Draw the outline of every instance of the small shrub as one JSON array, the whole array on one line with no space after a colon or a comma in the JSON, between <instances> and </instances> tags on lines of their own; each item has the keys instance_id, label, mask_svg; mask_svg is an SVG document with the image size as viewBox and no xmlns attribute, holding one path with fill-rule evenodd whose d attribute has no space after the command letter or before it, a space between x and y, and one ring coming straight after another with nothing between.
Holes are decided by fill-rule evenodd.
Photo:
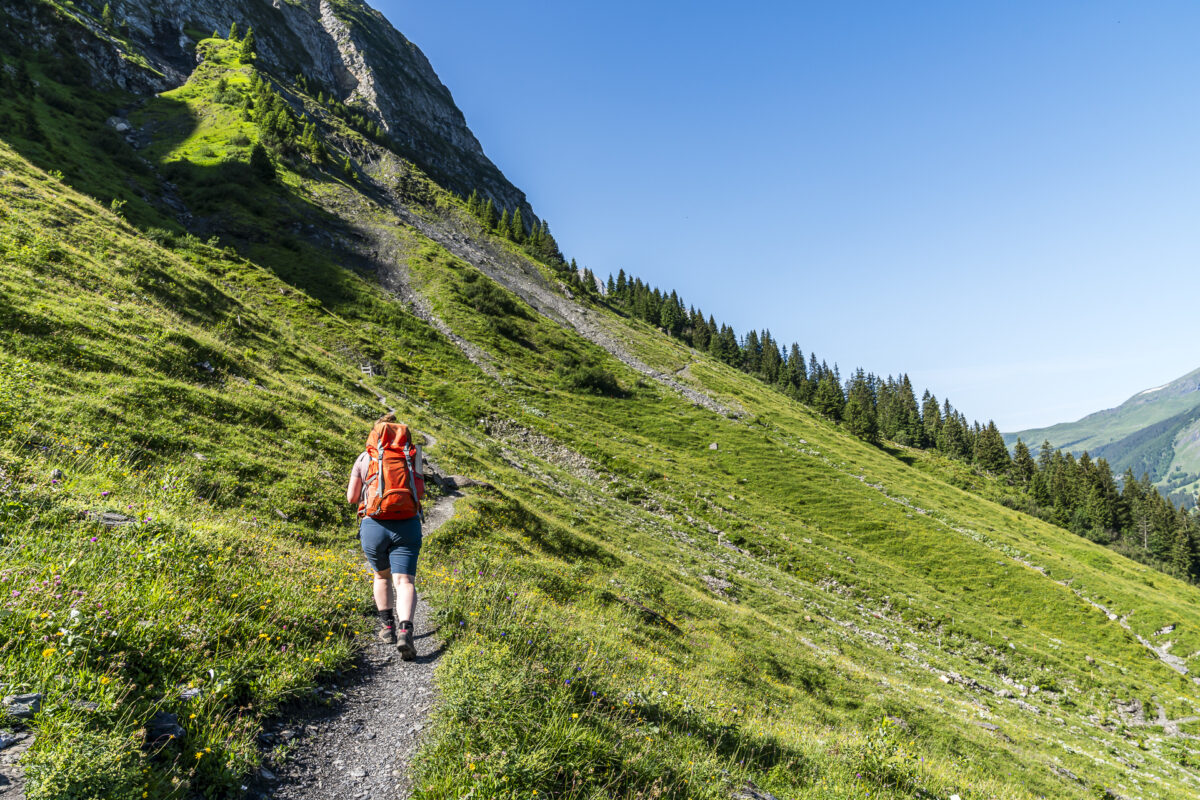
<instances>
[{"instance_id":1,"label":"small shrub","mask_svg":"<svg viewBox=\"0 0 1200 800\"><path fill-rule=\"evenodd\" d=\"M917 782L919 757L909 742L905 741L897 724L885 717L868 735L859 750L859 771L863 778L880 787L905 790L914 788Z\"/></svg>"},{"instance_id":2,"label":"small shrub","mask_svg":"<svg viewBox=\"0 0 1200 800\"><path fill-rule=\"evenodd\" d=\"M31 800L131 800L142 797L144 779L140 765L141 758L133 738L115 731L59 730L57 735L49 736L44 724L37 743L24 758L28 785L27 797ZM69 726L50 723L52 727L66 728Z\"/></svg>"},{"instance_id":3,"label":"small shrub","mask_svg":"<svg viewBox=\"0 0 1200 800\"><path fill-rule=\"evenodd\" d=\"M558 374L571 389L603 396L614 397L623 397L627 395L613 374L599 365L578 364L573 366L559 368Z\"/></svg>"}]
</instances>

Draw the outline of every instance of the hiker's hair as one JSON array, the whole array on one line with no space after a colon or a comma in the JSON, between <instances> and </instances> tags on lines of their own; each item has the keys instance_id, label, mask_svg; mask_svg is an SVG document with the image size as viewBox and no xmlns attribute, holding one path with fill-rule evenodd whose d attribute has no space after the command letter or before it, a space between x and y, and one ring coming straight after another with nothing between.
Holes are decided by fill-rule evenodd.
<instances>
[{"instance_id":1,"label":"hiker's hair","mask_svg":"<svg viewBox=\"0 0 1200 800\"><path fill-rule=\"evenodd\" d=\"M396 417L395 412L389 411L375 421L376 425L384 423L392 423L396 422Z\"/></svg>"}]
</instances>

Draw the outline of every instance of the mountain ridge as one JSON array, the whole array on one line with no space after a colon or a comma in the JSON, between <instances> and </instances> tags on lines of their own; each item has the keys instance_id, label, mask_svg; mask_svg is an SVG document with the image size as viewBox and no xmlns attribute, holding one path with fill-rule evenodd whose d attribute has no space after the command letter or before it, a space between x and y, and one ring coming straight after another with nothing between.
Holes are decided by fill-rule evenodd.
<instances>
[{"instance_id":1,"label":"mountain ridge","mask_svg":"<svg viewBox=\"0 0 1200 800\"><path fill-rule=\"evenodd\" d=\"M1003 435L1010 447L1018 438L1035 447L1048 440L1052 446L1080 455L1084 450L1094 457L1105 457L1118 474L1131 469L1137 478L1146 473L1154 483L1168 491L1190 494L1200 488L1200 459L1195 443L1200 434L1200 368L1164 384L1137 392L1118 406L1089 414L1075 421Z\"/></svg>"},{"instance_id":2,"label":"mountain ridge","mask_svg":"<svg viewBox=\"0 0 1200 800\"><path fill-rule=\"evenodd\" d=\"M424 54L369 5L357 0L279 0L269 4L254 0L124 0L116 5L120 32L105 32L99 21L102 3L79 2L70 10L42 0L32 4L7 0L2 7L8 15L39 27L45 36L70 35L79 55L90 64L93 84L110 83L139 91L160 91L181 86L196 64L195 40L211 31L228 31L232 23L255 29L256 48L263 63L282 79L302 74L341 102L364 111L381 125L396 147L463 195L474 190L494 199L500 208L521 208L528 219L535 218L523 192L509 182L486 155ZM79 27L73 30L43 18L49 9L67 17ZM131 49L139 55L138 61L119 55Z\"/></svg>"}]
</instances>

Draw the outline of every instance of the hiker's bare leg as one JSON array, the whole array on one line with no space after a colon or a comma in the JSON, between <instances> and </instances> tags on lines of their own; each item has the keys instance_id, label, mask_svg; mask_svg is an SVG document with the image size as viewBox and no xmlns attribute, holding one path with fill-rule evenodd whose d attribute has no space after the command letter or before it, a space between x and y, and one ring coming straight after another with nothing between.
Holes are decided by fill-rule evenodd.
<instances>
[{"instance_id":1,"label":"hiker's bare leg","mask_svg":"<svg viewBox=\"0 0 1200 800\"><path fill-rule=\"evenodd\" d=\"M391 585L392 575L391 570L385 570L381 571L375 571L373 583L373 594L377 609L381 610L385 610L393 607L391 600Z\"/></svg>"},{"instance_id":2,"label":"hiker's bare leg","mask_svg":"<svg viewBox=\"0 0 1200 800\"><path fill-rule=\"evenodd\" d=\"M396 606L396 618L400 621L412 621L416 603L416 596L414 580L414 576L405 574L393 573L392 580L395 588Z\"/></svg>"}]
</instances>

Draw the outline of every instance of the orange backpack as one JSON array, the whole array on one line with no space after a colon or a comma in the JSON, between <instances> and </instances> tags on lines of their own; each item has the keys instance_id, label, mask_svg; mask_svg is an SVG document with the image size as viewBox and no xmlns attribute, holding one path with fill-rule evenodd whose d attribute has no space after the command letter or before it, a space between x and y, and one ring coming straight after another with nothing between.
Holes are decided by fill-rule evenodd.
<instances>
[{"instance_id":1,"label":"orange backpack","mask_svg":"<svg viewBox=\"0 0 1200 800\"><path fill-rule=\"evenodd\" d=\"M407 519L421 514L420 500L424 495L424 480L414 469L417 449L411 440L408 426L397 423L378 423L373 427L366 444L366 451L369 457L367 478L363 498L358 510L358 515L387 520Z\"/></svg>"}]
</instances>

